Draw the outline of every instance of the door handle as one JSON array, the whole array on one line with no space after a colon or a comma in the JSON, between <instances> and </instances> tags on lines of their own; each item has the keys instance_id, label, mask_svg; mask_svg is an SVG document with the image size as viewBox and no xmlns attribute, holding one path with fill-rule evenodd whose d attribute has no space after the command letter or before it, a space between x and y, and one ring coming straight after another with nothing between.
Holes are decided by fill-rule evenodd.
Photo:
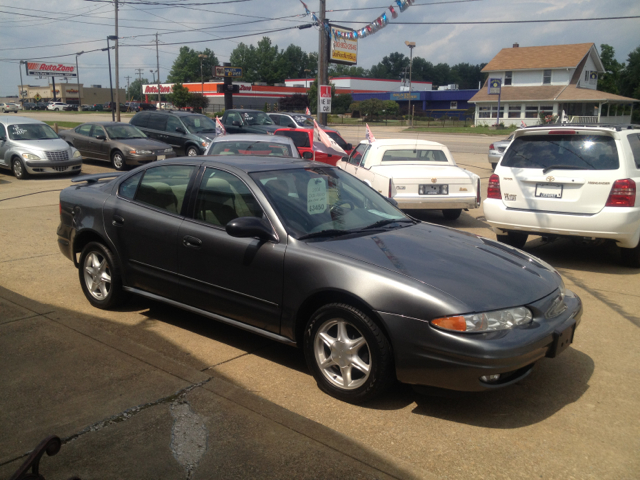
<instances>
[{"instance_id":1,"label":"door handle","mask_svg":"<svg viewBox=\"0 0 640 480\"><path fill-rule=\"evenodd\" d=\"M202 241L199 239L195 237L187 235L183 239L183 245L186 247L196 248L200 248L202 245Z\"/></svg>"},{"instance_id":2,"label":"door handle","mask_svg":"<svg viewBox=\"0 0 640 480\"><path fill-rule=\"evenodd\" d=\"M124 225L124 218L118 215L114 215L113 217L112 224L114 226L120 226Z\"/></svg>"}]
</instances>

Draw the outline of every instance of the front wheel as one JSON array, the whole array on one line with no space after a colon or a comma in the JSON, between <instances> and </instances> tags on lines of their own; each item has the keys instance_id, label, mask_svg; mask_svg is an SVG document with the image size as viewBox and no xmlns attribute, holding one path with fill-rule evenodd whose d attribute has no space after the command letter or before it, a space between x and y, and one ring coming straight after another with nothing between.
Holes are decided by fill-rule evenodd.
<instances>
[{"instance_id":1,"label":"front wheel","mask_svg":"<svg viewBox=\"0 0 640 480\"><path fill-rule=\"evenodd\" d=\"M339 400L355 404L361 403L374 398L384 392L395 380L391 345L383 332L366 314L351 306L344 304L329 304L319 309L313 314L306 327L304 337L304 351L307 363L320 389Z\"/></svg>"},{"instance_id":2,"label":"front wheel","mask_svg":"<svg viewBox=\"0 0 640 480\"><path fill-rule=\"evenodd\" d=\"M189 146L186 151L186 155L191 157L192 156L197 156L198 154L198 150L193 146Z\"/></svg>"},{"instance_id":3,"label":"front wheel","mask_svg":"<svg viewBox=\"0 0 640 480\"><path fill-rule=\"evenodd\" d=\"M120 151L115 151L112 155L112 164L116 171L122 171L126 170L127 166L123 155Z\"/></svg>"},{"instance_id":4,"label":"front wheel","mask_svg":"<svg viewBox=\"0 0 640 480\"><path fill-rule=\"evenodd\" d=\"M79 267L79 277L83 292L91 304L95 307L102 309L107 309L114 308L122 304L126 299L126 295L122 288L121 274L113 255L110 250L100 243L92 242L86 245L81 253Z\"/></svg>"},{"instance_id":5,"label":"front wheel","mask_svg":"<svg viewBox=\"0 0 640 480\"><path fill-rule=\"evenodd\" d=\"M462 210L463 209L448 209L446 210L442 210L443 215L445 219L450 220L455 220L459 218L461 214Z\"/></svg>"},{"instance_id":6,"label":"front wheel","mask_svg":"<svg viewBox=\"0 0 640 480\"><path fill-rule=\"evenodd\" d=\"M512 246L516 248L521 249L525 246L528 238L528 234L523 233L519 232L508 232L508 235L497 235L497 240L502 243Z\"/></svg>"},{"instance_id":7,"label":"front wheel","mask_svg":"<svg viewBox=\"0 0 640 480\"><path fill-rule=\"evenodd\" d=\"M17 158L13 160L12 165L12 170L14 175L17 179L22 180L26 179L29 175L22 161Z\"/></svg>"}]
</instances>

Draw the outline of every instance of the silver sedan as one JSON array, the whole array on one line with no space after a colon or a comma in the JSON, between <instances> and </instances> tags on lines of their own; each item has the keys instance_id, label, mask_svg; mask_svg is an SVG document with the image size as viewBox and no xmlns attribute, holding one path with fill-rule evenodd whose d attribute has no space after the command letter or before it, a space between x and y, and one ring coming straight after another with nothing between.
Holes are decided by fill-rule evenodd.
<instances>
[{"instance_id":1,"label":"silver sedan","mask_svg":"<svg viewBox=\"0 0 640 480\"><path fill-rule=\"evenodd\" d=\"M257 134L237 134L218 136L214 139L204 155L250 155L286 157L297 158L301 157L292 139L288 137Z\"/></svg>"}]
</instances>

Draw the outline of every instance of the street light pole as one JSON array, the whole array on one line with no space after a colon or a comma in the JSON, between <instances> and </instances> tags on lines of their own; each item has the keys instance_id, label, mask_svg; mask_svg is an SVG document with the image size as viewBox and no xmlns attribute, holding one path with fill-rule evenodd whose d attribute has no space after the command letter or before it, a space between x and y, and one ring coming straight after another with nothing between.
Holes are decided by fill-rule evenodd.
<instances>
[{"instance_id":1,"label":"street light pole","mask_svg":"<svg viewBox=\"0 0 640 480\"><path fill-rule=\"evenodd\" d=\"M150 74L151 72L153 76L153 81L154 85L156 83L155 78L155 70L150 70Z\"/></svg>"},{"instance_id":2,"label":"street light pole","mask_svg":"<svg viewBox=\"0 0 640 480\"><path fill-rule=\"evenodd\" d=\"M22 59L19 63L20 83L19 95L22 108L24 109L23 82L21 69L23 64L24 64L28 63Z\"/></svg>"},{"instance_id":3,"label":"street light pole","mask_svg":"<svg viewBox=\"0 0 640 480\"><path fill-rule=\"evenodd\" d=\"M410 68L409 89L409 112L410 126L413 126L413 117L411 111L411 105L412 83L412 51L416 44L415 42L405 41L405 43L410 49L410 63L409 70Z\"/></svg>"},{"instance_id":4,"label":"street light pole","mask_svg":"<svg viewBox=\"0 0 640 480\"><path fill-rule=\"evenodd\" d=\"M115 0L115 33L114 37L115 45L115 67L116 85L115 104L116 118L119 123L121 119L120 113L119 90L119 61L118 28L118 0Z\"/></svg>"},{"instance_id":5,"label":"street light pole","mask_svg":"<svg viewBox=\"0 0 640 480\"><path fill-rule=\"evenodd\" d=\"M204 96L203 87L204 83L203 76L203 59L209 58L208 57L208 55L200 54L197 56L200 58L201 74L201 92L202 96Z\"/></svg>"},{"instance_id":6,"label":"street light pole","mask_svg":"<svg viewBox=\"0 0 640 480\"><path fill-rule=\"evenodd\" d=\"M110 52L109 40L111 40L117 37L114 36L108 36L107 39L107 47L109 67L109 74L111 99L111 103L112 121L116 122L115 121L115 109L113 93L113 88L111 71Z\"/></svg>"},{"instance_id":7,"label":"street light pole","mask_svg":"<svg viewBox=\"0 0 640 480\"><path fill-rule=\"evenodd\" d=\"M76 54L76 77L77 81L78 97L78 111L82 111L81 102L81 95L80 90L79 75L78 60L78 56L82 55L85 51L82 51Z\"/></svg>"}]
</instances>

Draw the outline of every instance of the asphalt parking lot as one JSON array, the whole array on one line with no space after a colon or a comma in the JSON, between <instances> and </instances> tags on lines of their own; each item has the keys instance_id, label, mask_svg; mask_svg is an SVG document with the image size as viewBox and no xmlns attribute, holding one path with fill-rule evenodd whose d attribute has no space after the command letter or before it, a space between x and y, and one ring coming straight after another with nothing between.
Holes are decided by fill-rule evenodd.
<instances>
[{"instance_id":1,"label":"asphalt parking lot","mask_svg":"<svg viewBox=\"0 0 640 480\"><path fill-rule=\"evenodd\" d=\"M584 314L572 346L556 359L543 359L523 382L502 390L453 398L421 396L402 384L383 397L359 407L342 403L322 393L307 370L302 352L149 300L134 298L122 310L106 312L92 308L82 294L75 267L57 250L58 192L71 183L71 177L50 177L18 181L7 171L0 171L0 348L5 366L1 371L0 407L4 413L0 420L0 476L8 478L31 448L47 435L56 434L68 441L57 456L43 459L41 470L47 478L67 478L74 474L87 478L586 478L634 479L640 470L640 350L640 272L617 265L618 249L609 245L594 246L562 240L549 243L532 236L525 249L553 265L584 302ZM448 144L458 164L480 175L485 189L490 172L485 154L492 137L422 134L418 137ZM456 221L446 221L439 212L421 214L420 219L495 238L479 209L466 212ZM352 144L365 136L363 127L337 127ZM112 170L106 162L86 162L82 171L92 173ZM376 138L407 136L397 129L373 128ZM179 441L181 429L185 432L183 450Z\"/></svg>"}]
</instances>

